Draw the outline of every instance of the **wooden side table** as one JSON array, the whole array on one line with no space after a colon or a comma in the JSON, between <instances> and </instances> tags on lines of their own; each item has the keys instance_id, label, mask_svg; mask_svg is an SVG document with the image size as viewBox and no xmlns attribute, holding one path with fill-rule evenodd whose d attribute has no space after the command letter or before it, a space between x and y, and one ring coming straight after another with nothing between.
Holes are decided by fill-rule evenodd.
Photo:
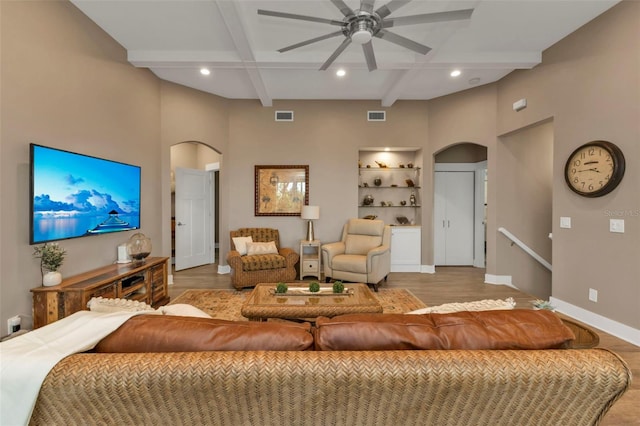
<instances>
[{"instance_id":1,"label":"wooden side table","mask_svg":"<svg viewBox=\"0 0 640 426\"><path fill-rule=\"evenodd\" d=\"M318 240L306 241L308 240L300 240L300 281L306 276L315 276L319 281L321 278L321 242Z\"/></svg>"}]
</instances>

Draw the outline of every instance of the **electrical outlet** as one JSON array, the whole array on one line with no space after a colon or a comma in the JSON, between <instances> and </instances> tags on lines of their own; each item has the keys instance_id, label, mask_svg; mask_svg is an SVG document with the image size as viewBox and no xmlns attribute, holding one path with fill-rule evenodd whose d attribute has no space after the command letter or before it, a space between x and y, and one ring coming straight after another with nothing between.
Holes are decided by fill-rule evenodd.
<instances>
[{"instance_id":1,"label":"electrical outlet","mask_svg":"<svg viewBox=\"0 0 640 426\"><path fill-rule=\"evenodd\" d=\"M610 219L610 232L615 233L623 233L625 232L624 227L624 219Z\"/></svg>"},{"instance_id":2,"label":"electrical outlet","mask_svg":"<svg viewBox=\"0 0 640 426\"><path fill-rule=\"evenodd\" d=\"M560 217L560 228L567 228L567 229L571 228L571 217Z\"/></svg>"},{"instance_id":3,"label":"electrical outlet","mask_svg":"<svg viewBox=\"0 0 640 426\"><path fill-rule=\"evenodd\" d=\"M598 291L590 288L589 291L589 300L593 302L597 302L598 298Z\"/></svg>"},{"instance_id":4,"label":"electrical outlet","mask_svg":"<svg viewBox=\"0 0 640 426\"><path fill-rule=\"evenodd\" d=\"M21 320L20 316L16 315L17 316L12 317L7 320L7 324L8 334L12 334L20 330L21 324Z\"/></svg>"}]
</instances>

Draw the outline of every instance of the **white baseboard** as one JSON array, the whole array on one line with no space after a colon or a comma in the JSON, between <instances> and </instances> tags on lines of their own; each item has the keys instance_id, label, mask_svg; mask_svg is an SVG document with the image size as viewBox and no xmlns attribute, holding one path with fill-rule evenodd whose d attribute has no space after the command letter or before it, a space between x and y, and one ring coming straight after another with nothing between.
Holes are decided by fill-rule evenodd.
<instances>
[{"instance_id":1,"label":"white baseboard","mask_svg":"<svg viewBox=\"0 0 640 426\"><path fill-rule=\"evenodd\" d=\"M512 276L508 275L499 275L485 274L485 280L484 282L488 284L501 285L506 285L510 287L518 289L512 283Z\"/></svg>"},{"instance_id":2,"label":"white baseboard","mask_svg":"<svg viewBox=\"0 0 640 426\"><path fill-rule=\"evenodd\" d=\"M390 272L421 272L421 266L419 265L401 265L395 264L397 265L391 265Z\"/></svg>"},{"instance_id":3,"label":"white baseboard","mask_svg":"<svg viewBox=\"0 0 640 426\"><path fill-rule=\"evenodd\" d=\"M218 265L218 274L229 274L231 271L231 269L229 265Z\"/></svg>"},{"instance_id":4,"label":"white baseboard","mask_svg":"<svg viewBox=\"0 0 640 426\"><path fill-rule=\"evenodd\" d=\"M436 273L435 269L435 265L422 265L421 268L420 272L423 273L435 274Z\"/></svg>"},{"instance_id":5,"label":"white baseboard","mask_svg":"<svg viewBox=\"0 0 640 426\"><path fill-rule=\"evenodd\" d=\"M640 330L626 325L592 312L563 301L552 296L550 299L551 304L556 307L557 311L567 315L580 321L626 341L640 347Z\"/></svg>"}]
</instances>

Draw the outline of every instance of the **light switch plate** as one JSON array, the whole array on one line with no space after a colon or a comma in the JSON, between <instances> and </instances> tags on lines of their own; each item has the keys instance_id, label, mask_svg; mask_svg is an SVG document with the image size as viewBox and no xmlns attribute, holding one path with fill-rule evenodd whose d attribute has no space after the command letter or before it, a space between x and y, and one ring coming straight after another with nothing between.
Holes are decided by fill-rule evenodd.
<instances>
[{"instance_id":1,"label":"light switch plate","mask_svg":"<svg viewBox=\"0 0 640 426\"><path fill-rule=\"evenodd\" d=\"M624 233L624 219L610 219L610 232L615 233Z\"/></svg>"},{"instance_id":2,"label":"light switch plate","mask_svg":"<svg viewBox=\"0 0 640 426\"><path fill-rule=\"evenodd\" d=\"M571 217L560 217L560 228L571 228Z\"/></svg>"}]
</instances>

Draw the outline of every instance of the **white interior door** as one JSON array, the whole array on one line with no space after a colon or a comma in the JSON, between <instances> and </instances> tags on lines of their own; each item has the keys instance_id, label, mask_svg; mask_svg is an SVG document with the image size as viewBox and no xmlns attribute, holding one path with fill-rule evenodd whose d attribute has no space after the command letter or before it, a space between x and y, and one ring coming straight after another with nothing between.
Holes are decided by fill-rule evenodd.
<instances>
[{"instance_id":1,"label":"white interior door","mask_svg":"<svg viewBox=\"0 0 640 426\"><path fill-rule=\"evenodd\" d=\"M474 203L475 181L474 172L434 172L434 260L436 265L474 265Z\"/></svg>"},{"instance_id":2,"label":"white interior door","mask_svg":"<svg viewBox=\"0 0 640 426\"><path fill-rule=\"evenodd\" d=\"M175 270L180 270L214 262L214 253L212 241L212 187L211 172L184 168L175 168Z\"/></svg>"}]
</instances>

